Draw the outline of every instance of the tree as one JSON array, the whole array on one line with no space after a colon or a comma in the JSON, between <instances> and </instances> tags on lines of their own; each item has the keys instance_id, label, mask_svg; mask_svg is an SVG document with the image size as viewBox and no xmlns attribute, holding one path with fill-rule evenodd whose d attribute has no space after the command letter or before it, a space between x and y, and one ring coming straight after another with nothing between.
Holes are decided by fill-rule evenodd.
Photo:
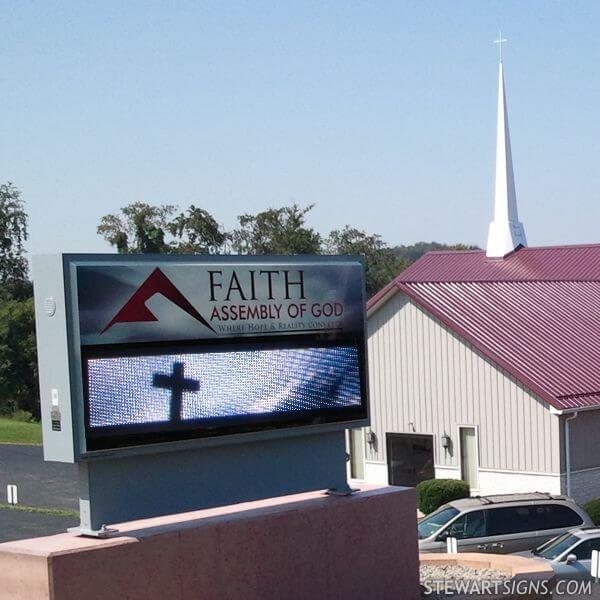
<instances>
[{"instance_id":1,"label":"tree","mask_svg":"<svg viewBox=\"0 0 600 600\"><path fill-rule=\"evenodd\" d=\"M176 215L177 207L172 205L153 206L146 203L133 203L121 209L121 214L109 214L102 217L97 232L120 253L215 253L223 250L227 237L213 217L205 210L192 205L187 210Z\"/></svg>"},{"instance_id":2,"label":"tree","mask_svg":"<svg viewBox=\"0 0 600 600\"><path fill-rule=\"evenodd\" d=\"M312 209L314 204L302 209L296 204L291 205L293 206L267 210L254 215L245 214L238 217L239 227L231 233L232 247L235 253L256 255L267 254L321 254L321 236L313 229L305 226L305 215Z\"/></svg>"},{"instance_id":3,"label":"tree","mask_svg":"<svg viewBox=\"0 0 600 600\"><path fill-rule=\"evenodd\" d=\"M168 219L175 213L176 207L169 205L153 206L146 203L136 202L121 209L121 215L110 214L103 216L97 230L98 234L102 235L108 243L115 247L119 253L164 253L171 249L165 240L169 223Z\"/></svg>"},{"instance_id":4,"label":"tree","mask_svg":"<svg viewBox=\"0 0 600 600\"><path fill-rule=\"evenodd\" d=\"M28 279L24 279L20 280L16 279L10 281L3 285L0 285L0 303L10 300L26 300L33 297L33 283Z\"/></svg>"},{"instance_id":5,"label":"tree","mask_svg":"<svg viewBox=\"0 0 600 600\"><path fill-rule=\"evenodd\" d=\"M171 246L175 252L186 253L214 254L224 250L227 237L215 219L205 210L192 205L187 211L179 214L168 226L169 231L178 241Z\"/></svg>"},{"instance_id":6,"label":"tree","mask_svg":"<svg viewBox=\"0 0 600 600\"><path fill-rule=\"evenodd\" d=\"M380 237L349 226L331 232L325 240L312 228L306 225L306 216L315 205L300 208L297 204L265 210L256 214L243 214L238 217L239 226L231 232L224 231L209 212L193 205L181 212L173 205L154 206L144 203L133 203L121 209L120 214L110 214L103 216L97 231L120 253L230 253L258 255L347 254L364 256L367 293L370 297L408 266L426 252L432 250L465 250L478 248L459 244L451 246L434 242L419 242L415 244L390 248Z\"/></svg>"},{"instance_id":7,"label":"tree","mask_svg":"<svg viewBox=\"0 0 600 600\"><path fill-rule=\"evenodd\" d=\"M426 253L430 251L447 250L478 250L480 249L476 246L461 244L448 245L436 242L418 242L411 245L402 245L391 248L395 255L402 259L408 260L409 264L417 260Z\"/></svg>"},{"instance_id":8,"label":"tree","mask_svg":"<svg viewBox=\"0 0 600 600\"><path fill-rule=\"evenodd\" d=\"M11 182L0 185L0 233L1 237L0 254L0 412L10 413L17 409L27 410L39 417L39 408L32 286L27 277L28 271L27 261L24 255L24 244L28 237L28 219L19 190Z\"/></svg>"},{"instance_id":9,"label":"tree","mask_svg":"<svg viewBox=\"0 0 600 600\"><path fill-rule=\"evenodd\" d=\"M327 253L346 255L359 255L364 257L366 286L367 297L370 297L400 273L410 263L397 257L393 252L381 239L379 235L367 233L358 229L347 226L340 230L335 230L331 232L326 242Z\"/></svg>"},{"instance_id":10,"label":"tree","mask_svg":"<svg viewBox=\"0 0 600 600\"><path fill-rule=\"evenodd\" d=\"M0 303L0 412L11 413L18 409L26 410L32 413L36 418L40 417L37 378L37 367L33 297L25 300L8 300Z\"/></svg>"},{"instance_id":11,"label":"tree","mask_svg":"<svg viewBox=\"0 0 600 600\"><path fill-rule=\"evenodd\" d=\"M0 285L11 285L26 280L27 274L27 263L24 253L24 244L28 237L27 227L28 222L20 192L12 183L0 184Z\"/></svg>"}]
</instances>

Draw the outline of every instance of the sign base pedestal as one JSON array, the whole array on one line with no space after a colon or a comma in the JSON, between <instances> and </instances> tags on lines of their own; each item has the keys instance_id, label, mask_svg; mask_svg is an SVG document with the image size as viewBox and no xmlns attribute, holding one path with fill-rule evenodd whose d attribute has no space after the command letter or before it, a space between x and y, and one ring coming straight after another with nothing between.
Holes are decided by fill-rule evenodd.
<instances>
[{"instance_id":1,"label":"sign base pedestal","mask_svg":"<svg viewBox=\"0 0 600 600\"><path fill-rule=\"evenodd\" d=\"M105 600L109 598L126 598L133 600L261 600L321 598L336 599L353 598L385 600L416 600L420 598L415 490L411 488L369 486L347 497L325 496L323 490L119 524L119 535L108 539L92 539L64 534L0 544L0 600Z\"/></svg>"}]
</instances>

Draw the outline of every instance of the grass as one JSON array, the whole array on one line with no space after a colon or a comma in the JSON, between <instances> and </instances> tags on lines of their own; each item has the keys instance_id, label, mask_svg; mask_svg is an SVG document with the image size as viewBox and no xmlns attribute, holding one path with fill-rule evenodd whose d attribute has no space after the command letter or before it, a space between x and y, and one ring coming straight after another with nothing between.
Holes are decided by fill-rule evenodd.
<instances>
[{"instance_id":1,"label":"grass","mask_svg":"<svg viewBox=\"0 0 600 600\"><path fill-rule=\"evenodd\" d=\"M0 418L0 443L39 445L42 441L41 427L41 423L35 423L19 421L8 418Z\"/></svg>"},{"instance_id":2,"label":"grass","mask_svg":"<svg viewBox=\"0 0 600 600\"><path fill-rule=\"evenodd\" d=\"M46 514L48 515L70 517L79 517L79 511L69 509L47 508L36 507L21 505L15 505L4 503L0 503L0 509L6 509L32 513Z\"/></svg>"}]
</instances>

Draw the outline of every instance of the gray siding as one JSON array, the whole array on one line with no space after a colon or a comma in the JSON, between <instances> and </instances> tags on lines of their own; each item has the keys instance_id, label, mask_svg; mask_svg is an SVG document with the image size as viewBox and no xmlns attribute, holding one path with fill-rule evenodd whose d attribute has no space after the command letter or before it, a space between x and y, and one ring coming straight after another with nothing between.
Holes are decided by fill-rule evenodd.
<instances>
[{"instance_id":1,"label":"gray siding","mask_svg":"<svg viewBox=\"0 0 600 600\"><path fill-rule=\"evenodd\" d=\"M458 467L458 425L474 425L478 427L480 455L480 468L549 473L558 473L560 468L559 419L550 413L545 403L527 391L507 373L493 364L471 345L457 336L438 320L424 311L403 294L397 294L368 319L369 378L373 430L378 438L377 448L366 448L366 460L385 462L385 432L408 433L414 430L418 433L434 433L436 465ZM445 452L441 445L441 436L445 432L453 441L452 452Z\"/></svg>"},{"instance_id":2,"label":"gray siding","mask_svg":"<svg viewBox=\"0 0 600 600\"><path fill-rule=\"evenodd\" d=\"M600 411L584 411L579 413L577 417L570 421L571 471L596 468L600 467ZM561 454L561 472L566 472L565 450L563 446ZM561 439L564 440L564 427L566 416L561 416Z\"/></svg>"}]
</instances>

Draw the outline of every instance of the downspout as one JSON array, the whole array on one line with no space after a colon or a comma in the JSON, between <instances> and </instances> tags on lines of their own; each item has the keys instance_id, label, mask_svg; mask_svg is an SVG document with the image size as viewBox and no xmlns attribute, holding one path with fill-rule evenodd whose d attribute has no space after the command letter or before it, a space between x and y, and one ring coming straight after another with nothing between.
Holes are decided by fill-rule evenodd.
<instances>
[{"instance_id":1,"label":"downspout","mask_svg":"<svg viewBox=\"0 0 600 600\"><path fill-rule=\"evenodd\" d=\"M565 452L566 474L566 490L567 496L571 497L571 466L570 443L570 421L576 419L578 415L578 412L574 412L572 415L565 418Z\"/></svg>"}]
</instances>

